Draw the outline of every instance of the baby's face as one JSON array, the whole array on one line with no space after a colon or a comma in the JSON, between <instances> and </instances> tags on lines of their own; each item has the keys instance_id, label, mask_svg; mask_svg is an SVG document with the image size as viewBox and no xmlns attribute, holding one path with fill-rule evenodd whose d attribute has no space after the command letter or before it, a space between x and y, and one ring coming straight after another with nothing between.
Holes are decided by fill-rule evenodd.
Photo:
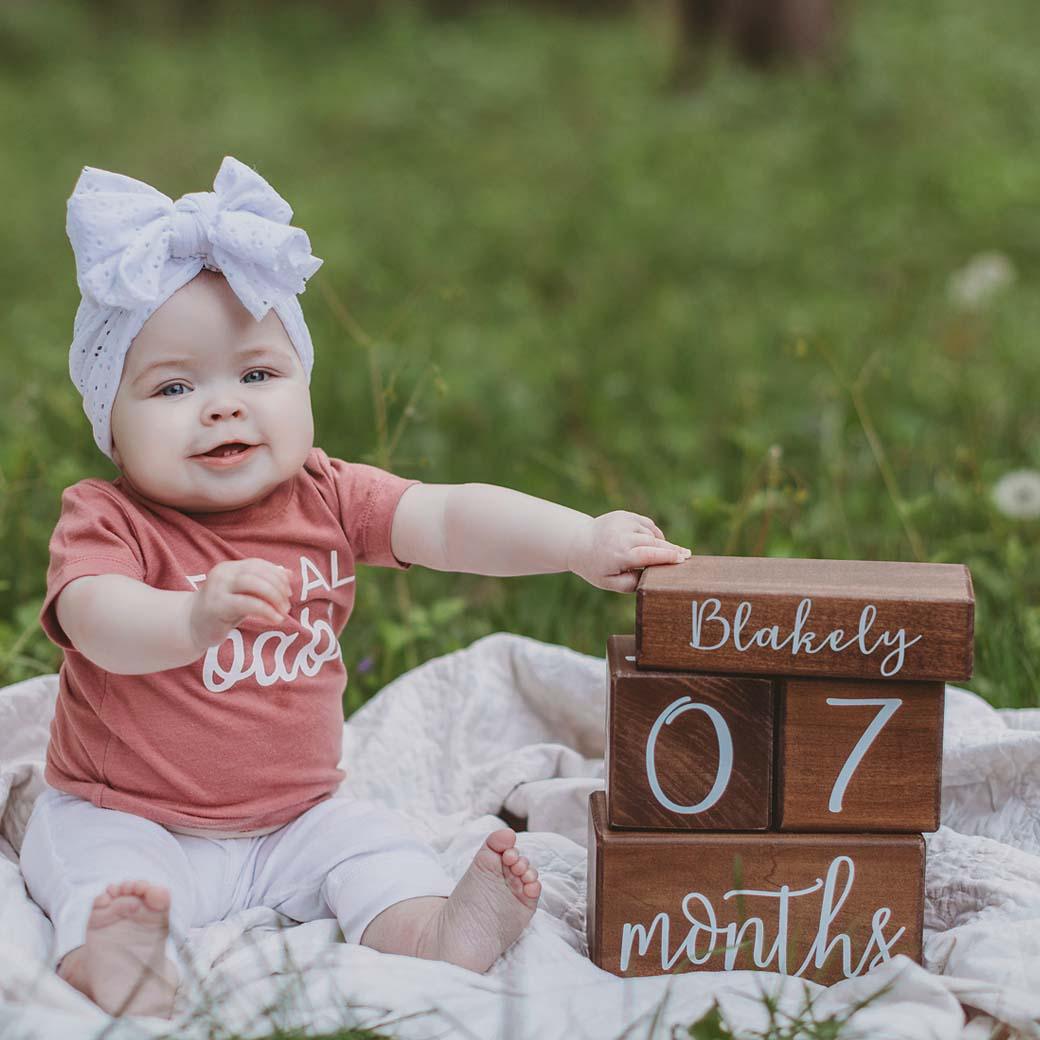
<instances>
[{"instance_id":1,"label":"baby's face","mask_svg":"<svg viewBox=\"0 0 1040 1040\"><path fill-rule=\"evenodd\" d=\"M313 443L314 432L308 383L301 362L274 309L258 323L243 306L221 274L204 270L153 313L131 344L111 412L113 459L136 491L158 503L190 512L218 512L244 507L262 498L301 468ZM224 461L200 457L211 448L229 440L254 445L239 457Z\"/></svg>"}]
</instances>

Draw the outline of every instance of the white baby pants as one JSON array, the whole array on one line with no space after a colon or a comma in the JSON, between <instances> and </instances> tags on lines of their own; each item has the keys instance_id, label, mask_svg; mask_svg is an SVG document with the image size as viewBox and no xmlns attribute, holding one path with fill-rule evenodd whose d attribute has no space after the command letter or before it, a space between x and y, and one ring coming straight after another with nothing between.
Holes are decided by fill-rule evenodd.
<instances>
[{"instance_id":1,"label":"white baby pants","mask_svg":"<svg viewBox=\"0 0 1040 1040\"><path fill-rule=\"evenodd\" d=\"M252 906L268 907L298 922L335 917L348 943L359 943L366 926L385 908L412 897L449 895L454 887L431 848L416 837L403 815L372 801L334 797L319 803L273 833L254 837L216 839L175 834L154 821L126 812L96 807L86 800L46 787L33 806L21 851L20 864L29 894L51 919L56 933L51 965L84 942L92 901L112 882L143 880L167 887L171 892L170 925L167 953L187 979L185 960L179 948L190 927L200 927Z\"/></svg>"}]
</instances>

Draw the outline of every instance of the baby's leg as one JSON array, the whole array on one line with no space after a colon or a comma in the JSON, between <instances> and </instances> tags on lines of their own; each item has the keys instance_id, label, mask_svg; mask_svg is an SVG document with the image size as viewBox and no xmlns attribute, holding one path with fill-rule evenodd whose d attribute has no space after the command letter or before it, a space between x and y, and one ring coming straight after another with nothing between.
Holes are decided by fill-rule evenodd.
<instances>
[{"instance_id":1,"label":"baby's leg","mask_svg":"<svg viewBox=\"0 0 1040 1040\"><path fill-rule=\"evenodd\" d=\"M360 942L380 951L446 961L477 972L485 973L525 929L535 910L541 890L537 870L516 850L516 833L507 828L493 832L479 851L465 874L449 897L423 897L403 900L382 911L365 929Z\"/></svg>"},{"instance_id":2,"label":"baby's leg","mask_svg":"<svg viewBox=\"0 0 1040 1040\"><path fill-rule=\"evenodd\" d=\"M110 1014L148 1015L167 1018L171 1016L179 975L176 965L165 956L169 924L170 895L168 889L141 880L111 885L95 899L88 919L85 944L67 953L57 968L58 974Z\"/></svg>"},{"instance_id":3,"label":"baby's leg","mask_svg":"<svg viewBox=\"0 0 1040 1040\"><path fill-rule=\"evenodd\" d=\"M332 797L315 805L285 827L260 839L247 904L270 907L299 922L331 915L338 920L346 943L362 943L380 951L447 961L484 973L529 924L542 888L537 873L515 848L516 834L508 828L492 832L457 885L446 874L430 844L420 840L404 816L382 804L363 799Z\"/></svg>"},{"instance_id":4,"label":"baby's leg","mask_svg":"<svg viewBox=\"0 0 1040 1040\"><path fill-rule=\"evenodd\" d=\"M33 808L20 852L20 865L28 892L54 924L53 958L60 975L109 1013L170 1015L166 994L178 979L167 960L185 972L177 954L177 943L194 921L199 894L195 867L174 835L153 821L127 813L96 807L91 802L45 787ZM148 878L147 882L129 881L106 887L108 881L122 878Z\"/></svg>"}]
</instances>

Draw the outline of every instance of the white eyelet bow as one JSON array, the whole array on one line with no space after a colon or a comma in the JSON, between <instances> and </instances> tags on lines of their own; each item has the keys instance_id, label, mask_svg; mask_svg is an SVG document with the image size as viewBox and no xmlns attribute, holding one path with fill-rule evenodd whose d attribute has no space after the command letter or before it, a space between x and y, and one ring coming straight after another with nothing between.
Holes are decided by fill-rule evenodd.
<instances>
[{"instance_id":1,"label":"white eyelet bow","mask_svg":"<svg viewBox=\"0 0 1040 1040\"><path fill-rule=\"evenodd\" d=\"M307 232L288 225L293 209L259 174L231 156L225 156L215 179L213 192L190 193L175 201L142 181L120 174L85 166L68 203L67 232L75 254L79 290L101 304L129 309L155 301L160 293L162 269L166 260L200 256L206 264L222 271L237 296L256 319L260 321L277 299L303 292L307 280L324 262L313 256Z\"/></svg>"}]
</instances>

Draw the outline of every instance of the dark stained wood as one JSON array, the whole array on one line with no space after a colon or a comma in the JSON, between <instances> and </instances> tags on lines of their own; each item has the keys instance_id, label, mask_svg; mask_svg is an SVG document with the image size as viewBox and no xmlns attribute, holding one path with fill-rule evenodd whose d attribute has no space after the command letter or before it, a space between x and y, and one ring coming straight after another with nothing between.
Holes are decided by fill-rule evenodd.
<instances>
[{"instance_id":1,"label":"dark stained wood","mask_svg":"<svg viewBox=\"0 0 1040 1040\"><path fill-rule=\"evenodd\" d=\"M608 684L606 773L609 824L616 827L700 830L763 830L771 826L775 700L773 684L765 679L682 674L637 670L634 661L635 640L633 635L613 635L607 640ZM703 806L697 813L668 807L668 802L685 809Z\"/></svg>"},{"instance_id":2,"label":"dark stained wood","mask_svg":"<svg viewBox=\"0 0 1040 1040\"><path fill-rule=\"evenodd\" d=\"M843 677L904 681L934 679L962 681L972 677L974 598L969 570L961 564L944 564L710 556L695 556L680 564L648 567L643 571L637 591L637 667L717 673Z\"/></svg>"},{"instance_id":3,"label":"dark stained wood","mask_svg":"<svg viewBox=\"0 0 1040 1040\"><path fill-rule=\"evenodd\" d=\"M825 835L632 832L607 828L605 794L599 790L590 797L588 860L587 927L590 956L599 967L622 976L659 975L686 971L761 969L797 976L827 985L860 974L900 953L920 962L923 921L924 843L920 835L829 834ZM787 902L787 926L781 927L781 898Z\"/></svg>"},{"instance_id":4,"label":"dark stained wood","mask_svg":"<svg viewBox=\"0 0 1040 1040\"><path fill-rule=\"evenodd\" d=\"M943 682L878 682L792 679L781 682L777 814L781 831L935 831L939 825L944 694ZM866 702L829 704L829 700Z\"/></svg>"}]
</instances>

